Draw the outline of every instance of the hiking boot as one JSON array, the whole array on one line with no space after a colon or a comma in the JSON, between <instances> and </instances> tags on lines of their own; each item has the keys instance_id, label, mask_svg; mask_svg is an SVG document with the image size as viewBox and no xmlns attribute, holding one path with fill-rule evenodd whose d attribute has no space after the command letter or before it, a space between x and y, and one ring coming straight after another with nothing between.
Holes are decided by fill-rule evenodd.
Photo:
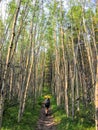
<instances>
[{"instance_id":1,"label":"hiking boot","mask_svg":"<svg viewBox=\"0 0 98 130\"><path fill-rule=\"evenodd\" d=\"M46 115L47 116L48 116L47 112Z\"/></svg>"}]
</instances>

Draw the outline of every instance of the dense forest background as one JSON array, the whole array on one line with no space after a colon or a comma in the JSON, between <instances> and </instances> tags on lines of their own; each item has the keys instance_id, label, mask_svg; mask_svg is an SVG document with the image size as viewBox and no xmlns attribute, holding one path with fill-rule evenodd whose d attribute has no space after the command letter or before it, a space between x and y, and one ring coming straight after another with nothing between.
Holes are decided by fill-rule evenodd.
<instances>
[{"instance_id":1,"label":"dense forest background","mask_svg":"<svg viewBox=\"0 0 98 130\"><path fill-rule=\"evenodd\" d=\"M86 123L91 125L92 130L94 130L96 125L96 130L98 130L98 86L97 82L98 77L97 73L97 60L98 28L98 0L65 0L67 1L61 0L10 0L8 1L4 0L0 0L1 11L0 14L0 128L5 121L7 115L9 116L15 106L17 110L16 113L17 122L19 123L23 118L26 111L26 107L31 106L33 110L38 102L39 97L42 98L44 89L48 88L51 95L55 100L56 105L59 110L63 110L67 118L71 117L72 120L80 120L81 123L87 121Z\"/></svg>"}]
</instances>

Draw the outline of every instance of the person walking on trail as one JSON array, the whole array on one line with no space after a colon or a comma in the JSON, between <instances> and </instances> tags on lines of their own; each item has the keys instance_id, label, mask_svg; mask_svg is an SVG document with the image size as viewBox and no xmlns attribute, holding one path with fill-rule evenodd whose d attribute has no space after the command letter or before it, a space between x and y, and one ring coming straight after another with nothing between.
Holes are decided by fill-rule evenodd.
<instances>
[{"instance_id":1,"label":"person walking on trail","mask_svg":"<svg viewBox=\"0 0 98 130\"><path fill-rule=\"evenodd\" d=\"M50 105L50 98L47 98L45 101L45 114L47 117L49 109Z\"/></svg>"}]
</instances>

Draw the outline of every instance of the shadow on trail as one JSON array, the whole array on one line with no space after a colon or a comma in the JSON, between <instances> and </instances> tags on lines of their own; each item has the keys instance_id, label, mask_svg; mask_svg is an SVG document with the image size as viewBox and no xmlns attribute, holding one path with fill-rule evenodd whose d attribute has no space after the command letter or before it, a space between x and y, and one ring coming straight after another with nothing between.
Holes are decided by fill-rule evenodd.
<instances>
[{"instance_id":1,"label":"shadow on trail","mask_svg":"<svg viewBox=\"0 0 98 130\"><path fill-rule=\"evenodd\" d=\"M48 116L45 115L45 111L44 104L42 104L42 109L41 107L40 115L39 119L37 123L37 128L34 130L56 130L56 126L53 120L53 118L52 113L50 108L49 111Z\"/></svg>"}]
</instances>

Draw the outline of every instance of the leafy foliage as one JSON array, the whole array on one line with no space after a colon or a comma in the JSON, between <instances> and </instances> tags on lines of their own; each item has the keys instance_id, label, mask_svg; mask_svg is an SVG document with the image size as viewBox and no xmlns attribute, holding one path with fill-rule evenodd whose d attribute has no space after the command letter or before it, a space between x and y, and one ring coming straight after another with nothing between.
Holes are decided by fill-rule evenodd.
<instances>
[{"instance_id":1,"label":"leafy foliage","mask_svg":"<svg viewBox=\"0 0 98 130\"><path fill-rule=\"evenodd\" d=\"M57 108L56 103L54 99L52 99L52 109L54 117L54 120L57 125L57 130L66 130L64 129L69 130L77 130L75 129L80 130L95 130L94 123L94 119L89 115L93 115L89 112L91 111L86 110L85 112L85 110L81 110L79 113L78 111L74 119L74 120L70 117L66 117L65 110L60 107L58 107Z\"/></svg>"},{"instance_id":2,"label":"leafy foliage","mask_svg":"<svg viewBox=\"0 0 98 130\"><path fill-rule=\"evenodd\" d=\"M19 106L12 107L8 109L7 110L4 115L3 120L3 124L1 130L32 130L30 129L35 130L36 125L39 115L40 105L38 104L36 105L34 109L33 109L32 105L28 103L28 105L26 107L25 112L22 119L20 123L17 122L18 107Z\"/></svg>"}]
</instances>

